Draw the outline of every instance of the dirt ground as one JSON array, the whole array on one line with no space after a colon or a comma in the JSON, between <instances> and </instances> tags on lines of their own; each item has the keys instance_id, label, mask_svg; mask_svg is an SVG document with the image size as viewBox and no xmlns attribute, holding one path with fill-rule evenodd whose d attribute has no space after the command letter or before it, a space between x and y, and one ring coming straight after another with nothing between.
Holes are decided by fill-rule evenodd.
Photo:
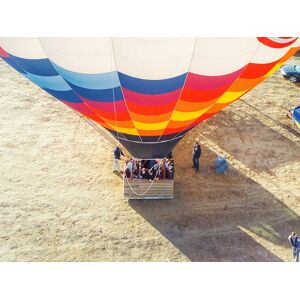
<instances>
[{"instance_id":1,"label":"dirt ground","mask_svg":"<svg viewBox=\"0 0 300 300\"><path fill-rule=\"evenodd\" d=\"M300 86L284 80L278 72L225 110L191 131L174 150L176 161L175 200L129 201L122 199L122 180L111 172L112 144L87 124L84 120L0 61L0 246L0 261L291 261L291 251L287 238L291 231L300 231L300 133L285 116L287 109L300 104ZM191 166L191 147L195 137L201 141L203 152L201 159L201 174L195 175ZM226 176L215 176L211 167L214 159L218 153L227 155L230 161L230 170ZM300 57L294 57L289 62L300 63Z\"/></svg>"}]
</instances>

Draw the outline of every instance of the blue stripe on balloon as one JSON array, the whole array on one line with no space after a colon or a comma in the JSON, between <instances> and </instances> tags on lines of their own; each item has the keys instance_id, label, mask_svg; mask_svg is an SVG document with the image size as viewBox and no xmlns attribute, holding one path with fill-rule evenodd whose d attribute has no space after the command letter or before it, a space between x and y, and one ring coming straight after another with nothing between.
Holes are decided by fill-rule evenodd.
<instances>
[{"instance_id":1,"label":"blue stripe on balloon","mask_svg":"<svg viewBox=\"0 0 300 300\"><path fill-rule=\"evenodd\" d=\"M42 88L46 88L51 90L62 91L67 91L72 89L70 87L62 77L58 75L56 76L40 76L29 73L23 75Z\"/></svg>"},{"instance_id":2,"label":"blue stripe on balloon","mask_svg":"<svg viewBox=\"0 0 300 300\"><path fill-rule=\"evenodd\" d=\"M124 99L123 98L122 92L120 87L117 87L113 89L101 89L97 90L93 89L86 89L72 84L72 83L68 82L68 83L74 92L79 95L90 100L101 102L111 102L116 101Z\"/></svg>"},{"instance_id":3,"label":"blue stripe on balloon","mask_svg":"<svg viewBox=\"0 0 300 300\"><path fill-rule=\"evenodd\" d=\"M24 75L26 73L21 66L20 66L11 58L7 58L1 57L5 62L15 69L15 70Z\"/></svg>"},{"instance_id":4,"label":"blue stripe on balloon","mask_svg":"<svg viewBox=\"0 0 300 300\"><path fill-rule=\"evenodd\" d=\"M70 71L59 66L53 62L52 63L53 65L60 75L69 82L79 87L80 87L88 89L109 89L114 88L120 86L120 81L119 83L118 75L116 71L96 74L87 74Z\"/></svg>"},{"instance_id":5,"label":"blue stripe on balloon","mask_svg":"<svg viewBox=\"0 0 300 300\"><path fill-rule=\"evenodd\" d=\"M41 59L27 59L18 57L11 55L15 62L27 72L33 74L43 76L53 76L58 75L58 73L54 68L50 62L49 59L45 58Z\"/></svg>"},{"instance_id":6,"label":"blue stripe on balloon","mask_svg":"<svg viewBox=\"0 0 300 300\"><path fill-rule=\"evenodd\" d=\"M186 77L186 73L179 76L167 79L155 80L140 79L125 74L120 72L118 72L119 77L121 86L127 89L138 93L147 94L162 94L170 92L178 89L182 87L184 83Z\"/></svg>"},{"instance_id":7,"label":"blue stripe on balloon","mask_svg":"<svg viewBox=\"0 0 300 300\"><path fill-rule=\"evenodd\" d=\"M44 89L44 90L56 98L62 101L74 103L83 103L83 102L74 92L70 90L71 91L57 91L45 88Z\"/></svg>"}]
</instances>

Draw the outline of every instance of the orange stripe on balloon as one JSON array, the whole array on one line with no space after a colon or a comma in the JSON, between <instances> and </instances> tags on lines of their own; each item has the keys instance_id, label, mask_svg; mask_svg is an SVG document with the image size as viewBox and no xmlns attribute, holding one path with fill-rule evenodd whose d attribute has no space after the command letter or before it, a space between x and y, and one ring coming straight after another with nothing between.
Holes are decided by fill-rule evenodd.
<instances>
[{"instance_id":1,"label":"orange stripe on balloon","mask_svg":"<svg viewBox=\"0 0 300 300\"><path fill-rule=\"evenodd\" d=\"M157 130L145 130L139 129L139 132L142 137L145 136L153 136L151 137L157 136L157 138L163 133L163 129Z\"/></svg>"},{"instance_id":2,"label":"orange stripe on balloon","mask_svg":"<svg viewBox=\"0 0 300 300\"><path fill-rule=\"evenodd\" d=\"M103 118L104 121L108 124L113 127L128 128L132 129L135 128L132 121L118 121L117 126L115 122L109 119Z\"/></svg>"},{"instance_id":3,"label":"orange stripe on balloon","mask_svg":"<svg viewBox=\"0 0 300 300\"><path fill-rule=\"evenodd\" d=\"M132 112L136 114L148 115L152 115L163 114L170 112L174 109L176 102L170 103L165 105L155 106L141 106L137 104L131 102L127 102L127 105L131 113Z\"/></svg>"},{"instance_id":4,"label":"orange stripe on balloon","mask_svg":"<svg viewBox=\"0 0 300 300\"><path fill-rule=\"evenodd\" d=\"M249 79L239 78L228 90L228 91L233 92L239 92L243 90L246 90L251 89L257 85L263 80L265 79L264 77L260 77L260 78Z\"/></svg>"},{"instance_id":5,"label":"orange stripe on balloon","mask_svg":"<svg viewBox=\"0 0 300 300\"><path fill-rule=\"evenodd\" d=\"M278 60L278 62L282 63L289 59L290 57L300 50L300 47L295 47L297 48L291 48L283 57Z\"/></svg>"},{"instance_id":6,"label":"orange stripe on balloon","mask_svg":"<svg viewBox=\"0 0 300 300\"><path fill-rule=\"evenodd\" d=\"M110 112L102 111L98 109L93 108L93 112L94 111L102 118L104 118L109 119L113 121L117 120L117 122L122 121L126 121L131 120L131 118L128 112L129 111L116 112L116 115L114 112Z\"/></svg>"},{"instance_id":7,"label":"orange stripe on balloon","mask_svg":"<svg viewBox=\"0 0 300 300\"><path fill-rule=\"evenodd\" d=\"M132 112L131 111L131 115L134 122L135 121L143 123L158 123L169 120L171 112L169 112L165 114L147 115L140 114L136 114Z\"/></svg>"},{"instance_id":8,"label":"orange stripe on balloon","mask_svg":"<svg viewBox=\"0 0 300 300\"><path fill-rule=\"evenodd\" d=\"M187 112L191 112L201 110L207 108L213 104L214 102L215 104L216 99L213 100L204 102L189 102L181 100L179 100L177 105L176 106L176 111Z\"/></svg>"}]
</instances>

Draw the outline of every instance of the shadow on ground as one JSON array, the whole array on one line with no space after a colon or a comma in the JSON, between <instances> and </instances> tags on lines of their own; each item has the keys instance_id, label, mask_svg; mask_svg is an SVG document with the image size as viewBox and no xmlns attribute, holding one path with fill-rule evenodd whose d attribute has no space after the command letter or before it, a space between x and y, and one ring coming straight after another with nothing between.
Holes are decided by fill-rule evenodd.
<instances>
[{"instance_id":1,"label":"shadow on ground","mask_svg":"<svg viewBox=\"0 0 300 300\"><path fill-rule=\"evenodd\" d=\"M273 169L284 164L288 164L300 160L300 147L294 142L266 125L256 118L251 115L246 114L242 117L230 111L222 111L215 117L208 120L203 127L202 134L220 146L224 150L233 156L243 164L257 172L272 172Z\"/></svg>"},{"instance_id":2,"label":"shadow on ground","mask_svg":"<svg viewBox=\"0 0 300 300\"><path fill-rule=\"evenodd\" d=\"M284 129L288 131L297 137L299 137L300 139L300 132L295 126L294 128L293 122L290 118L286 116L289 125L286 124L277 120L270 115L269 115L258 109L258 108L246 101L243 101L243 104L254 110L258 113L262 115L270 120L275 124L278 126L280 126ZM300 83L298 85L300 88ZM287 109L286 114L288 111ZM292 108L294 107L289 107ZM299 103L300 105L300 102Z\"/></svg>"},{"instance_id":3,"label":"shadow on ground","mask_svg":"<svg viewBox=\"0 0 300 300\"><path fill-rule=\"evenodd\" d=\"M279 201L275 196L235 169L231 169L227 176L218 176L213 174L209 167L204 166L200 175L194 175L190 167L183 167L176 178L175 199L167 201L153 200L129 200L129 205L192 261L281 261L281 259L265 248L240 229L240 227L247 229L264 239L280 246L289 247L286 236L299 225L299 216ZM207 157L215 154L204 148Z\"/></svg>"},{"instance_id":4,"label":"shadow on ground","mask_svg":"<svg viewBox=\"0 0 300 300\"><path fill-rule=\"evenodd\" d=\"M185 137L184 142L175 147L176 170L175 199L170 201L146 200L130 200L128 204L192 261L281 261L282 259L271 252L272 244L289 249L287 238L289 233L299 227L300 219L298 215L285 205L274 195L250 178L231 166L227 176L219 176L214 173L211 167L216 154L203 145L201 174L195 175L190 162L185 160L190 157L193 140L201 134L208 137L231 155L251 169L257 171L269 171L274 167L300 159L300 153L298 145L251 116L243 120L235 120L232 112L222 112L216 120L210 120L192 131ZM259 240L270 243L267 250ZM257 238L252 238L248 232L255 234Z\"/></svg>"}]
</instances>

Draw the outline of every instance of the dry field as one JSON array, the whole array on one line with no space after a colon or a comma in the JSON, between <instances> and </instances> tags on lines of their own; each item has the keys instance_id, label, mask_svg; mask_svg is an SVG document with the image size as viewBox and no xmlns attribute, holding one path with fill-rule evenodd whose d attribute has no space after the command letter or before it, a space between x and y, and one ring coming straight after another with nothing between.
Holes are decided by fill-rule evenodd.
<instances>
[{"instance_id":1,"label":"dry field","mask_svg":"<svg viewBox=\"0 0 300 300\"><path fill-rule=\"evenodd\" d=\"M285 80L277 73L222 112L191 131L174 150L176 161L176 178L175 199L168 201L125 201L122 197L122 180L111 172L112 145L76 114L15 72L7 65L0 61L0 245L0 261L291 261L291 251L286 237L293 230L300 232L300 132L296 130L285 116L288 108L300 104L300 87ZM230 161L230 170L227 176L216 176L211 169L213 161L218 153L226 154ZM191 166L191 147L195 137L202 143L201 174L195 175ZM289 61L300 63L300 57L294 57Z\"/></svg>"}]
</instances>

